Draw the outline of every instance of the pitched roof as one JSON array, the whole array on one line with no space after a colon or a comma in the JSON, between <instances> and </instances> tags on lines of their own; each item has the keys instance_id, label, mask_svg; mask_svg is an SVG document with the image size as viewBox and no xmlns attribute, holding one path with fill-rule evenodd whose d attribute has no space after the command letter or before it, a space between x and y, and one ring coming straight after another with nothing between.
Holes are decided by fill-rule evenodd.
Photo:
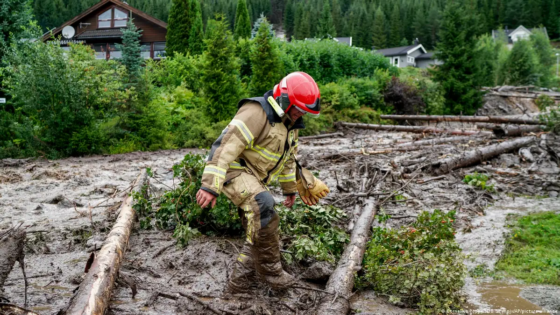
<instances>
[{"instance_id":1,"label":"pitched roof","mask_svg":"<svg viewBox=\"0 0 560 315\"><path fill-rule=\"evenodd\" d=\"M408 54L409 51L414 50L421 48L426 54L426 51L421 44L415 44L413 45L405 46L376 50L375 52L383 55L386 57L404 55Z\"/></svg>"},{"instance_id":2,"label":"pitched roof","mask_svg":"<svg viewBox=\"0 0 560 315\"><path fill-rule=\"evenodd\" d=\"M132 13L145 19L163 28L167 29L167 23L153 17L131 6L126 3L119 0L102 0L91 7L63 24L59 27L52 31L52 36L56 35L61 32L64 27L71 25L79 21L96 10L109 3L112 3L122 8L132 12ZM51 37L51 33L49 32L42 37L42 41L46 41Z\"/></svg>"},{"instance_id":3,"label":"pitched roof","mask_svg":"<svg viewBox=\"0 0 560 315\"><path fill-rule=\"evenodd\" d=\"M520 25L520 26L514 29L512 29L492 30L492 37L494 38L498 38L499 32L503 31L508 38L508 43L513 43L510 37L511 34L519 30L524 29L532 33L535 31L540 30L544 32L547 36L548 38L548 35L546 27L538 28L526 28L522 25Z\"/></svg>"},{"instance_id":4,"label":"pitched roof","mask_svg":"<svg viewBox=\"0 0 560 315\"><path fill-rule=\"evenodd\" d=\"M414 59L418 60L427 60L434 59L434 53L423 53L425 54L420 55Z\"/></svg>"},{"instance_id":5,"label":"pitched roof","mask_svg":"<svg viewBox=\"0 0 560 315\"><path fill-rule=\"evenodd\" d=\"M99 30L95 30L87 31L76 37L80 40L85 39L106 38L120 38L122 37L122 33L121 29L101 29Z\"/></svg>"},{"instance_id":6,"label":"pitched roof","mask_svg":"<svg viewBox=\"0 0 560 315\"><path fill-rule=\"evenodd\" d=\"M340 43L346 44L347 45L352 46L352 37L335 37L334 40Z\"/></svg>"}]
</instances>

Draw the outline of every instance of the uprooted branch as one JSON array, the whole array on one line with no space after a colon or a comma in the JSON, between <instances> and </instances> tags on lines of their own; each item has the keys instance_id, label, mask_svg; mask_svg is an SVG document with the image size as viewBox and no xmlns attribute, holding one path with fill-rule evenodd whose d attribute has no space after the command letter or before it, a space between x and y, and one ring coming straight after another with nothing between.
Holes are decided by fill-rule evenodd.
<instances>
[{"instance_id":1,"label":"uprooted branch","mask_svg":"<svg viewBox=\"0 0 560 315\"><path fill-rule=\"evenodd\" d=\"M416 133L434 133L456 135L492 135L492 132L472 130L457 130L437 128L428 126L411 126L389 125L378 125L372 124L354 123L338 122L336 127L341 127L361 129L377 130L392 131L396 131Z\"/></svg>"},{"instance_id":2,"label":"uprooted branch","mask_svg":"<svg viewBox=\"0 0 560 315\"><path fill-rule=\"evenodd\" d=\"M532 125L538 125L542 123L538 120L527 118L514 117L500 116L441 116L433 115L435 116L427 115L381 115L381 119L402 120L432 121L443 122L475 122L498 123L523 124Z\"/></svg>"}]
</instances>

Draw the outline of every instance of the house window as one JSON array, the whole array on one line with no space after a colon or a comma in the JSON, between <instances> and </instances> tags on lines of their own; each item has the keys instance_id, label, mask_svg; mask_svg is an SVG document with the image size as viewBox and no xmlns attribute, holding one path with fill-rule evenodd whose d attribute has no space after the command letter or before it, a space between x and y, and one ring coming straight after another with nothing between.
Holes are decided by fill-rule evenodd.
<instances>
[{"instance_id":1,"label":"house window","mask_svg":"<svg viewBox=\"0 0 560 315\"><path fill-rule=\"evenodd\" d=\"M394 56L393 61L394 66L397 66L398 68L399 64L399 57L395 57Z\"/></svg>"},{"instance_id":2,"label":"house window","mask_svg":"<svg viewBox=\"0 0 560 315\"><path fill-rule=\"evenodd\" d=\"M151 57L151 53L152 43L142 43L141 46L141 57L144 59L150 59Z\"/></svg>"},{"instance_id":3,"label":"house window","mask_svg":"<svg viewBox=\"0 0 560 315\"><path fill-rule=\"evenodd\" d=\"M154 42L154 53L153 58L156 59L162 59L166 57L166 51L165 53L166 43L164 42Z\"/></svg>"},{"instance_id":4,"label":"house window","mask_svg":"<svg viewBox=\"0 0 560 315\"><path fill-rule=\"evenodd\" d=\"M410 56L408 56L407 59L408 63L414 64L415 62L415 58Z\"/></svg>"},{"instance_id":5,"label":"house window","mask_svg":"<svg viewBox=\"0 0 560 315\"><path fill-rule=\"evenodd\" d=\"M97 44L93 44L92 47L94 50L96 55L96 59L106 59L107 57L107 44L105 43L95 43Z\"/></svg>"},{"instance_id":6,"label":"house window","mask_svg":"<svg viewBox=\"0 0 560 315\"><path fill-rule=\"evenodd\" d=\"M107 10L98 16L98 28L111 28L126 27L128 19L128 13L116 8Z\"/></svg>"},{"instance_id":7,"label":"house window","mask_svg":"<svg viewBox=\"0 0 560 315\"><path fill-rule=\"evenodd\" d=\"M120 59L122 56L122 52L120 48L113 44L109 44L110 59Z\"/></svg>"}]
</instances>

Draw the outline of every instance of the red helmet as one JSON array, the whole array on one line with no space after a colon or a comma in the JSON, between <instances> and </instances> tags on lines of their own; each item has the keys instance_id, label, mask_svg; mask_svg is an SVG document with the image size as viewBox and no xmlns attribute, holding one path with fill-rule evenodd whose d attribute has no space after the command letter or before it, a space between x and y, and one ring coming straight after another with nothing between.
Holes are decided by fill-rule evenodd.
<instances>
[{"instance_id":1,"label":"red helmet","mask_svg":"<svg viewBox=\"0 0 560 315\"><path fill-rule=\"evenodd\" d=\"M306 73L302 72L294 72L282 79L280 83L274 87L273 96L277 103L281 106L285 113L287 113L293 105L300 111L314 115L319 115L320 111L320 91L314 79Z\"/></svg>"}]
</instances>

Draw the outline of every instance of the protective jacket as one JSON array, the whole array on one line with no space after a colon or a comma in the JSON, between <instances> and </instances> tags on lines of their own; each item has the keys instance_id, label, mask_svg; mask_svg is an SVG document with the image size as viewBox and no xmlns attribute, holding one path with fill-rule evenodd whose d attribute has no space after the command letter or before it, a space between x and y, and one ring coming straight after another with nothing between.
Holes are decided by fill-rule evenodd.
<instances>
[{"instance_id":1,"label":"protective jacket","mask_svg":"<svg viewBox=\"0 0 560 315\"><path fill-rule=\"evenodd\" d=\"M253 98L241 100L238 105L239 110L233 119L223 131L220 136L212 146L202 178L202 189L217 196L222 192L223 185L245 172L252 174L260 180L265 186L278 179L282 188L284 195L292 195L297 192L296 183L296 169L295 156L298 143L298 129L304 128L302 117L293 123L285 123L286 119L279 117L266 99L273 94L271 90L262 97Z\"/></svg>"}]
</instances>

